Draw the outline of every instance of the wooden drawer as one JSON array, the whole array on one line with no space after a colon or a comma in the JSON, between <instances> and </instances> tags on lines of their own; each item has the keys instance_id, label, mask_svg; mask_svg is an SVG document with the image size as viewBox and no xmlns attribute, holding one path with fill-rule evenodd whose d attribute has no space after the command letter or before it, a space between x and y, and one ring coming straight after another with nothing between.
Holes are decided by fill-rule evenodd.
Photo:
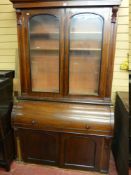
<instances>
[{"instance_id":1,"label":"wooden drawer","mask_svg":"<svg viewBox=\"0 0 131 175\"><path fill-rule=\"evenodd\" d=\"M106 106L98 105L91 105L69 104L65 103L45 102L18 102L14 107L12 114L12 126L25 127L44 130L58 131L75 132L93 134L108 135L112 135L113 127L113 112L112 112L110 107Z\"/></svg>"}]
</instances>

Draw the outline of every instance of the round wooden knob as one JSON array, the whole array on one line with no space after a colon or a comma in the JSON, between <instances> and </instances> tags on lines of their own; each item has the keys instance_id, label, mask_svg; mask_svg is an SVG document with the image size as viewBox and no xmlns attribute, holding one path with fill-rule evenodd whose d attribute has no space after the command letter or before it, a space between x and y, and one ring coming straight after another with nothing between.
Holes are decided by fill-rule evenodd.
<instances>
[{"instance_id":1,"label":"round wooden knob","mask_svg":"<svg viewBox=\"0 0 131 175\"><path fill-rule=\"evenodd\" d=\"M36 124L37 123L36 120L32 120L32 124Z\"/></svg>"},{"instance_id":2,"label":"round wooden knob","mask_svg":"<svg viewBox=\"0 0 131 175\"><path fill-rule=\"evenodd\" d=\"M90 129L90 126L88 125L86 125L86 129Z\"/></svg>"}]
</instances>

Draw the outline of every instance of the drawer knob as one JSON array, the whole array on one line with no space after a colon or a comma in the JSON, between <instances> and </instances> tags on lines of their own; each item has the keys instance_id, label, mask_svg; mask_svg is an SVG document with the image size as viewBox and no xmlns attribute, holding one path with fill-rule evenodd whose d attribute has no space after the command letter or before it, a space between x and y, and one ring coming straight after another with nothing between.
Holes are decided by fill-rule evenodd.
<instances>
[{"instance_id":1,"label":"drawer knob","mask_svg":"<svg viewBox=\"0 0 131 175\"><path fill-rule=\"evenodd\" d=\"M31 120L33 121L30 123L35 124L37 123L36 120Z\"/></svg>"},{"instance_id":2,"label":"drawer knob","mask_svg":"<svg viewBox=\"0 0 131 175\"><path fill-rule=\"evenodd\" d=\"M86 129L90 129L90 126L86 125Z\"/></svg>"}]
</instances>

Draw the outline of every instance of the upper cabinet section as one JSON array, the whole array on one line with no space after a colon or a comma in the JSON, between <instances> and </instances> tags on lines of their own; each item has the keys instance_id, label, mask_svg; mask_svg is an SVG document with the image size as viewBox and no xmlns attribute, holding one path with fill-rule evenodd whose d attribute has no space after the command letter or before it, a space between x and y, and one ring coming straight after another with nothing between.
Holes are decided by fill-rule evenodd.
<instances>
[{"instance_id":1,"label":"upper cabinet section","mask_svg":"<svg viewBox=\"0 0 131 175\"><path fill-rule=\"evenodd\" d=\"M22 25L22 29L24 36L23 51L24 49L25 56L20 59L23 64L22 73L21 71L23 85L21 90L26 93L30 96L56 97L69 98L86 98L90 96L99 98L103 98L105 95L106 83L106 79L108 66L107 62L108 58L108 54L107 50L109 46L108 42L110 41L110 34L107 35L106 31L109 24L110 10L109 8L103 9L91 8L93 9L83 8L68 8L64 9L60 9L26 10L22 12L22 16L24 25ZM26 73L24 78L23 70ZM23 65L27 65L26 67Z\"/></svg>"},{"instance_id":2,"label":"upper cabinet section","mask_svg":"<svg viewBox=\"0 0 131 175\"><path fill-rule=\"evenodd\" d=\"M116 20L118 7L121 2L117 0L105 1L107 0L85 1L54 1L16 0L12 0L17 11L17 20L19 45L20 67L21 97L27 99L33 98L50 100L71 101L81 102L85 103L91 100L96 102L109 102L111 94L113 64L115 45Z\"/></svg>"}]
</instances>

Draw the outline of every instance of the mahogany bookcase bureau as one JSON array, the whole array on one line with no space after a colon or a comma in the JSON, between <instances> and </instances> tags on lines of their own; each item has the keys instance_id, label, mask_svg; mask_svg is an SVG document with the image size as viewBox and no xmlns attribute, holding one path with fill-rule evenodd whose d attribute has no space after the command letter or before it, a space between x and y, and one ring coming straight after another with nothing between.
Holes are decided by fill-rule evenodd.
<instances>
[{"instance_id":1,"label":"mahogany bookcase bureau","mask_svg":"<svg viewBox=\"0 0 131 175\"><path fill-rule=\"evenodd\" d=\"M114 121L112 106L110 97L111 93L114 55L115 48L116 22L118 8L120 4L120 0L100 0L78 1L32 0L11 0L16 9L17 19L20 66L20 76L21 88L18 94L16 103L13 108L12 117L12 125L14 129L18 159L27 162L42 163L62 167L95 170L93 171L107 172L109 163L110 148L113 132L113 119Z\"/></svg>"}]
</instances>

